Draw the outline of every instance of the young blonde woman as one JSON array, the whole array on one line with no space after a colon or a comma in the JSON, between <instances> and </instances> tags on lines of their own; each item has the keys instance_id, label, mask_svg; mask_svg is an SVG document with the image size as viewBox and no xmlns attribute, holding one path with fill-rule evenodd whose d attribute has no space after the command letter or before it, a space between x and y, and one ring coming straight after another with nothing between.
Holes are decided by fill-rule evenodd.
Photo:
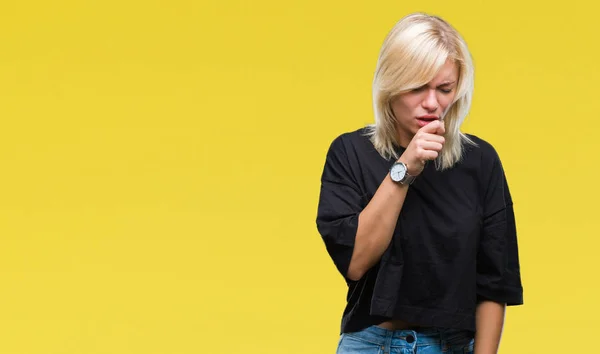
<instances>
[{"instance_id":1,"label":"young blonde woman","mask_svg":"<svg viewBox=\"0 0 600 354\"><path fill-rule=\"evenodd\" d=\"M478 137L461 133L460 127L470 107L473 88L473 65L466 43L452 26L439 17L418 13L403 17L387 36L381 49L373 85L375 124L342 134L333 141L328 151L322 176L317 218L317 226L333 262L348 284L347 305L343 314L338 353L468 353L489 354L498 352L506 305L523 304L515 221L510 193L499 156L491 145Z\"/></svg>"}]
</instances>

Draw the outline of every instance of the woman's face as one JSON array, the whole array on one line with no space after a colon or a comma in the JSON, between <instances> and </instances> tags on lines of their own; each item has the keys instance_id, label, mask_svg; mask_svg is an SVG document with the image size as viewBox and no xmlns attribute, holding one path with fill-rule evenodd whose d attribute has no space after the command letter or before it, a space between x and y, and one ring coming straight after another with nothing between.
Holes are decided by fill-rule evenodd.
<instances>
[{"instance_id":1,"label":"woman's face","mask_svg":"<svg viewBox=\"0 0 600 354\"><path fill-rule=\"evenodd\" d=\"M429 83L424 86L402 94L398 96L391 101L391 106L393 113L396 118L396 129L398 138L398 142L401 146L406 147L420 128L437 119L442 118L449 108L455 97L458 77L458 66L453 60L447 60L438 73Z\"/></svg>"}]
</instances>

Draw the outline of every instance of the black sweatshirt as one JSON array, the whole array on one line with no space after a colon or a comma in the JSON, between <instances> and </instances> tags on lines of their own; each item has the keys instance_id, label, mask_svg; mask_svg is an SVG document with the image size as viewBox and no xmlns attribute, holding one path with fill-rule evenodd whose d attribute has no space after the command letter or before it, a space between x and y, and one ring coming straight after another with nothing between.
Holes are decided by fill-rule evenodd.
<instances>
[{"instance_id":1,"label":"black sweatshirt","mask_svg":"<svg viewBox=\"0 0 600 354\"><path fill-rule=\"evenodd\" d=\"M436 170L434 163L430 162L409 188L390 244L379 261L357 282L346 277L354 245L358 224L358 215L365 208L388 173L395 159L385 159L378 153L363 128L337 137L330 146L323 171L316 223L327 250L337 268L348 284L347 305L343 313L341 332L354 332L389 319L399 319L422 326L429 326L475 330L475 309L479 300L490 300L509 305L523 304L515 221L512 201L501 162L494 148L482 139L468 135L478 146L465 144L462 159L453 167L444 171ZM397 151L400 155L404 149L397 146Z\"/></svg>"}]
</instances>

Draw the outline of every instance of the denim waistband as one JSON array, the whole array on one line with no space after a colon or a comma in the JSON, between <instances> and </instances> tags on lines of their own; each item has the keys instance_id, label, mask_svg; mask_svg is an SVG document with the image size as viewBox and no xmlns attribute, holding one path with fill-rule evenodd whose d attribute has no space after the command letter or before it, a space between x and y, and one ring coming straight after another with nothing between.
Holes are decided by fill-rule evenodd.
<instances>
[{"instance_id":1,"label":"denim waistband","mask_svg":"<svg viewBox=\"0 0 600 354\"><path fill-rule=\"evenodd\" d=\"M395 339L405 341L408 343L413 343L418 346L425 345L432 345L439 344L443 342L452 342L469 339L473 337L473 333L469 331L434 327L424 327L412 329L391 330L375 326L366 327L363 331L348 333L348 335L357 336L373 344L384 345L386 340Z\"/></svg>"}]
</instances>

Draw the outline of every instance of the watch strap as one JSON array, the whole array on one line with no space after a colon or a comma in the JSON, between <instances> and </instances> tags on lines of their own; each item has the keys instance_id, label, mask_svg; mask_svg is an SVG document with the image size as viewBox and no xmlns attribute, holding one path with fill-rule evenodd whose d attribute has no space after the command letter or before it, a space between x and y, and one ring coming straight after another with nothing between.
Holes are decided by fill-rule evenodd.
<instances>
[{"instance_id":1,"label":"watch strap","mask_svg":"<svg viewBox=\"0 0 600 354\"><path fill-rule=\"evenodd\" d=\"M403 184L407 184L409 185L413 183L415 181L416 177L416 176L409 175L407 171L404 177L404 178L399 182Z\"/></svg>"}]
</instances>

